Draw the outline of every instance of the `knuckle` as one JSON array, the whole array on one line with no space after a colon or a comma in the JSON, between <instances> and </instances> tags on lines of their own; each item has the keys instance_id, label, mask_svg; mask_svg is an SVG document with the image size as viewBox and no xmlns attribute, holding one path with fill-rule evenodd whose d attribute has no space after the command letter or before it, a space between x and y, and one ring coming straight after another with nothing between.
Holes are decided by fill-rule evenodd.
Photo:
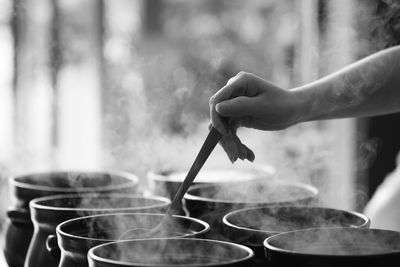
<instances>
[{"instance_id":1,"label":"knuckle","mask_svg":"<svg viewBox=\"0 0 400 267\"><path fill-rule=\"evenodd\" d=\"M226 84L229 85L238 79L238 78L239 77L236 76L232 77L228 80Z\"/></svg>"},{"instance_id":2,"label":"knuckle","mask_svg":"<svg viewBox=\"0 0 400 267\"><path fill-rule=\"evenodd\" d=\"M237 77L241 79L245 79L249 77L249 73L244 71L240 71L237 75Z\"/></svg>"},{"instance_id":3,"label":"knuckle","mask_svg":"<svg viewBox=\"0 0 400 267\"><path fill-rule=\"evenodd\" d=\"M209 104L210 106L214 104L215 100L215 95L211 96L209 100Z\"/></svg>"}]
</instances>

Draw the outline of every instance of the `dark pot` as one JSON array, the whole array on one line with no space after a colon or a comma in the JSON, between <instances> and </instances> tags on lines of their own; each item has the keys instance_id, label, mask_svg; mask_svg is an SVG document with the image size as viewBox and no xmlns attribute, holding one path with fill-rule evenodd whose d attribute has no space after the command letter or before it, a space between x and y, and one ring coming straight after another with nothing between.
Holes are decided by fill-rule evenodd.
<instances>
[{"instance_id":1,"label":"dark pot","mask_svg":"<svg viewBox=\"0 0 400 267\"><path fill-rule=\"evenodd\" d=\"M119 240L120 236L127 230L135 227L144 228L150 228L155 227L157 223L162 219L163 214L135 213L136 214L120 213L118 214L97 215L78 218L69 220L62 223L57 226L57 235L59 247L61 248L61 258L59 267L70 267L79 266L83 267L88 266L87 257L87 253L89 249L97 245ZM172 224L177 227L168 231L159 233L155 238L168 237L202 237L209 229L209 225L197 219L174 215ZM56 242L52 241L53 235L48 241L48 248L53 251L58 249Z\"/></svg>"},{"instance_id":2,"label":"dark pot","mask_svg":"<svg viewBox=\"0 0 400 267\"><path fill-rule=\"evenodd\" d=\"M25 263L25 267L34 267L45 266L47 267L58 266L58 260L50 255L46 249L46 240L49 235L55 235L57 225L67 220L78 217L89 215L105 213L128 212L164 212L171 201L169 199L161 197L145 197L121 194L98 194L88 193L86 194L60 195L37 198L30 202L31 215L34 227L34 233L31 240L27 254Z\"/></svg>"},{"instance_id":3,"label":"dark pot","mask_svg":"<svg viewBox=\"0 0 400 267\"><path fill-rule=\"evenodd\" d=\"M353 228L316 228L282 233L268 237L264 242L265 252L267 263L265 266L282 267L295 266L300 267L304 267L363 266L371 267L374 266L381 266L390 267L399 266L400 258L400 232L386 230Z\"/></svg>"},{"instance_id":4,"label":"dark pot","mask_svg":"<svg viewBox=\"0 0 400 267\"><path fill-rule=\"evenodd\" d=\"M48 172L23 175L11 177L9 181L14 204L8 211L8 219L5 226L5 235L4 254L7 262L10 267L23 267L28 248L33 232L33 226L30 218L29 203L32 199L39 197L58 194L93 192L126 192L132 193L136 192L138 184L138 179L135 175L124 172L68 172L60 171L58 172Z\"/></svg>"},{"instance_id":5,"label":"dark pot","mask_svg":"<svg viewBox=\"0 0 400 267\"><path fill-rule=\"evenodd\" d=\"M310 185L299 183L279 181L268 181L267 183L263 181L262 183L258 182L238 183L230 183L207 185L197 185L190 188L184 198L184 205L190 216L203 220L210 224L211 228L210 233L210 238L225 240L227 239L221 234L222 228L222 217L231 211L248 207L267 206L302 204L309 204L316 199L318 192L316 188Z\"/></svg>"},{"instance_id":6,"label":"dark pot","mask_svg":"<svg viewBox=\"0 0 400 267\"><path fill-rule=\"evenodd\" d=\"M253 180L266 179L272 176L276 172L271 166L265 165L261 167L257 167L250 169L224 169L202 170L196 177L193 184L209 184L229 182L249 181ZM186 176L187 172L170 171L150 172L147 175L150 189L153 194L167 197L173 199L180 185Z\"/></svg>"},{"instance_id":7,"label":"dark pot","mask_svg":"<svg viewBox=\"0 0 400 267\"><path fill-rule=\"evenodd\" d=\"M146 267L179 266L205 266L210 267L214 266L235 267L246 267L250 266L254 256L254 252L250 249L242 245L221 241L191 238L174 238L170 239L148 239L124 241L109 243L97 246L89 250L88 255L89 267L120 267L125 266Z\"/></svg>"},{"instance_id":8,"label":"dark pot","mask_svg":"<svg viewBox=\"0 0 400 267\"><path fill-rule=\"evenodd\" d=\"M284 232L303 229L312 228L341 227L345 227L368 228L370 224L369 218L362 214L355 212L322 207L300 206L279 206L273 207L263 207L249 208L233 211L223 217L223 233L230 241L248 246L254 250L255 254L255 266L265 266L265 261L263 243L266 238L272 235Z\"/></svg>"}]
</instances>

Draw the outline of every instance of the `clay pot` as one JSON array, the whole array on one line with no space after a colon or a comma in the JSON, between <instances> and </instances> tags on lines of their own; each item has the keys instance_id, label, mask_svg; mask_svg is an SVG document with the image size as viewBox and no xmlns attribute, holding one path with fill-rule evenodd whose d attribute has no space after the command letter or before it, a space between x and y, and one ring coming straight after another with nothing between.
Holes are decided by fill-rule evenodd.
<instances>
[{"instance_id":1,"label":"clay pot","mask_svg":"<svg viewBox=\"0 0 400 267\"><path fill-rule=\"evenodd\" d=\"M219 184L197 185L190 188L184 198L184 206L190 216L203 220L210 224L211 229L209 233L209 238L227 240L222 233L222 217L231 211L248 207L271 206L284 205L309 204L317 200L318 190L313 186L301 183L281 181L257 182L224 183Z\"/></svg>"},{"instance_id":2,"label":"clay pot","mask_svg":"<svg viewBox=\"0 0 400 267\"><path fill-rule=\"evenodd\" d=\"M142 267L184 266L231 267L247 267L251 265L255 253L250 249L244 246L228 242L213 240L190 238L172 238L170 239L149 239L122 241L104 244L95 247L89 250L88 255L89 267L125 267L129 266Z\"/></svg>"},{"instance_id":3,"label":"clay pot","mask_svg":"<svg viewBox=\"0 0 400 267\"><path fill-rule=\"evenodd\" d=\"M37 198L30 202L31 217L34 227L34 233L30 243L25 262L25 267L37 267L42 266L51 267L58 266L58 260L51 256L46 249L46 240L49 235L55 235L57 225L67 220L78 217L89 215L105 213L128 212L164 212L170 203L169 199L161 197L146 197L122 194L99 194L87 193L85 194L59 195Z\"/></svg>"},{"instance_id":4,"label":"clay pot","mask_svg":"<svg viewBox=\"0 0 400 267\"><path fill-rule=\"evenodd\" d=\"M394 267L399 265L400 259L400 232L376 229L346 228L316 228L310 229L286 232L268 237L264 242L266 260L267 262L265 266L278 267L286 267L291 266L306 267L361 266L366 267L381 266Z\"/></svg>"},{"instance_id":5,"label":"clay pot","mask_svg":"<svg viewBox=\"0 0 400 267\"><path fill-rule=\"evenodd\" d=\"M264 254L263 242L268 237L279 233L296 230L311 228L344 227L368 228L370 224L369 218L362 214L357 212L322 207L302 206L278 206L274 207L269 206L263 207L249 208L233 211L223 217L223 233L230 241L248 246L255 252L255 266L266 266Z\"/></svg>"},{"instance_id":6,"label":"clay pot","mask_svg":"<svg viewBox=\"0 0 400 267\"><path fill-rule=\"evenodd\" d=\"M208 169L202 170L196 177L193 183L194 185L201 184L228 183L235 182L242 182L269 178L276 172L269 164L252 168L244 169ZM174 196L183 180L187 174L187 170L181 172L168 170L170 171L150 172L147 175L150 189L153 194L167 197L173 199Z\"/></svg>"},{"instance_id":7,"label":"clay pot","mask_svg":"<svg viewBox=\"0 0 400 267\"><path fill-rule=\"evenodd\" d=\"M7 212L8 219L5 226L5 236L4 253L6 261L10 267L23 267L27 250L33 233L33 226L30 218L29 203L32 199L39 197L58 194L94 192L121 192L132 193L136 192L139 178L130 173L116 171L102 172L55 171L51 172L35 173L16 176L9 179L11 194L14 198L13 205Z\"/></svg>"},{"instance_id":8,"label":"clay pot","mask_svg":"<svg viewBox=\"0 0 400 267\"><path fill-rule=\"evenodd\" d=\"M70 267L79 266L83 267L88 266L87 257L87 253L89 249L97 245L119 240L121 236L127 229L131 229L136 227L143 228L153 228L161 219L164 214L138 213L116 213L118 214L96 215L77 218L66 221L58 225L57 228L58 247L54 236L48 239L48 249L53 252L58 251L61 247L61 259L58 267ZM176 227L172 229L158 233L154 238L169 237L202 237L209 229L209 225L197 219L174 215L172 224Z\"/></svg>"}]
</instances>

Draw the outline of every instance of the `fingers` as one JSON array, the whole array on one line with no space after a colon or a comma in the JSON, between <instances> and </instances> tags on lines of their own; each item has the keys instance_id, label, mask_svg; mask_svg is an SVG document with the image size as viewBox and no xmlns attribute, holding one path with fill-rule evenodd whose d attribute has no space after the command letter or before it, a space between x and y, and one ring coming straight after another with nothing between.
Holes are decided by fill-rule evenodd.
<instances>
[{"instance_id":1,"label":"fingers","mask_svg":"<svg viewBox=\"0 0 400 267\"><path fill-rule=\"evenodd\" d=\"M226 153L231 162L233 163L237 160L238 156L238 148L235 144L234 140L231 136L227 135L221 139L219 143L222 147Z\"/></svg>"},{"instance_id":2,"label":"fingers","mask_svg":"<svg viewBox=\"0 0 400 267\"><path fill-rule=\"evenodd\" d=\"M252 162L254 161L255 157L255 155L253 151L246 146L240 142L236 142L235 139L228 135L226 136L225 136L220 140L220 144L228 156L228 157L233 164L238 158L242 160L246 159Z\"/></svg>"},{"instance_id":3,"label":"fingers","mask_svg":"<svg viewBox=\"0 0 400 267\"><path fill-rule=\"evenodd\" d=\"M227 117L240 117L245 116L250 114L254 104L251 97L241 96L235 98L226 100L216 104L215 108L218 113L222 116Z\"/></svg>"},{"instance_id":4,"label":"fingers","mask_svg":"<svg viewBox=\"0 0 400 267\"><path fill-rule=\"evenodd\" d=\"M215 108L215 96L211 97L209 102L210 106L210 110L211 124L213 126L220 132L224 135L228 135L228 126L226 122L216 111Z\"/></svg>"},{"instance_id":5,"label":"fingers","mask_svg":"<svg viewBox=\"0 0 400 267\"><path fill-rule=\"evenodd\" d=\"M227 154L231 162L234 163L238 158L242 160L246 159L252 162L254 161L255 157L254 153L248 147L243 144L242 143L236 134L236 128L230 128L229 130L229 134L225 136L220 140L220 144L223 148Z\"/></svg>"},{"instance_id":6,"label":"fingers","mask_svg":"<svg viewBox=\"0 0 400 267\"><path fill-rule=\"evenodd\" d=\"M237 75L229 79L226 85L217 92L213 96L215 100L214 103L216 104L222 101L240 96L246 96L251 97L256 96L259 92L259 86L262 79L252 74L244 72L239 72Z\"/></svg>"},{"instance_id":7,"label":"fingers","mask_svg":"<svg viewBox=\"0 0 400 267\"><path fill-rule=\"evenodd\" d=\"M240 72L234 77L228 80L227 84L211 97L209 102L210 108L210 112L211 122L217 130L218 129L222 134L227 135L228 133L228 126L226 122L223 117L229 117L229 115L222 115L218 113L216 109L216 105L224 101L242 96L254 96L258 94L258 86L249 86L250 80L257 80L255 76L251 74ZM224 109L224 107L221 108Z\"/></svg>"},{"instance_id":8,"label":"fingers","mask_svg":"<svg viewBox=\"0 0 400 267\"><path fill-rule=\"evenodd\" d=\"M237 89L235 88L240 88L240 85L235 82L238 78L236 76L228 80L228 84L221 89L215 94L211 97L209 102L210 106L210 113L211 121L215 128L219 130L222 134L227 135L228 135L229 129L228 131L228 126L226 122L222 117L216 110L216 105L222 101L229 99L230 99Z\"/></svg>"}]
</instances>

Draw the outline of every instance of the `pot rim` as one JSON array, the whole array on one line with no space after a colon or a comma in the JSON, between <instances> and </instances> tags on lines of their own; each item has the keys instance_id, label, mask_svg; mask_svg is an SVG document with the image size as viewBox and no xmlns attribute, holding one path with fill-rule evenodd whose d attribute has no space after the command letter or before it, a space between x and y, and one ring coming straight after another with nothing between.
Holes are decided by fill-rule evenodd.
<instances>
[{"instance_id":1,"label":"pot rim","mask_svg":"<svg viewBox=\"0 0 400 267\"><path fill-rule=\"evenodd\" d=\"M276 174L276 169L270 165L265 164L261 165L253 167L255 168L244 169L232 170L224 168L215 168L204 170L204 172L215 172L226 171L237 172L241 173L242 172L246 173L252 171L257 174L260 175L264 173L270 175ZM157 181L163 182L180 183L184 180L183 179L179 179L169 176L172 174L178 174L182 173L183 174L188 173L183 170L167 170L168 174L164 175L161 171L147 171L147 177L152 180ZM214 182L204 181L198 180L200 181L195 181L195 184L205 184L224 183L228 183L232 181L227 180L218 181ZM251 181L261 179L259 178L248 178L243 180L240 180L240 182L245 181ZM183 176L182 178L184 178L184 174Z\"/></svg>"},{"instance_id":2,"label":"pot rim","mask_svg":"<svg viewBox=\"0 0 400 267\"><path fill-rule=\"evenodd\" d=\"M241 230L257 234L278 234L282 232L261 230L237 225L229 221L230 218L240 213L252 210L256 210L269 209L271 206L261 206L259 207L254 207L244 208L232 211L228 213L224 216L222 220L223 224L236 230ZM354 228L367 228L370 224L370 219L365 215L361 213L354 211L350 211L332 208L326 207L311 206L303 205L279 205L278 207L274 207L275 209L286 208L302 208L310 210L328 210L341 212L353 215L363 220L364 222L356 227ZM320 227L323 228L333 228L331 227ZM297 229L300 230L302 229Z\"/></svg>"},{"instance_id":3,"label":"pot rim","mask_svg":"<svg viewBox=\"0 0 400 267\"><path fill-rule=\"evenodd\" d=\"M280 181L274 181L274 183L286 185L297 186L306 190L310 193L310 195L303 197L299 199L289 199L280 201L266 202L261 200L257 201L249 201L231 200L227 200L216 198L203 197L191 194L191 191L198 189L210 187L210 188L215 187L216 184L200 184L191 186L188 190L184 197L185 200L197 201L217 203L235 204L239 204L243 203L248 204L269 205L273 205L295 201L299 201L311 198L315 198L318 195L319 191L316 187L310 184L303 183L299 182L293 182L278 180ZM241 181L237 183L242 183ZM224 184L223 182L219 184Z\"/></svg>"},{"instance_id":4,"label":"pot rim","mask_svg":"<svg viewBox=\"0 0 400 267\"><path fill-rule=\"evenodd\" d=\"M288 235L299 232L324 231L339 230L348 231L346 230L353 231L360 231L381 232L385 232L389 233L390 232L400 235L400 232L389 230L374 228L366 228L344 227L329 227L327 228L313 228L297 230L279 233L266 238L263 243L264 249L278 253L288 255L310 256L324 258L324 257L345 258L356 257L361 258L376 257L384 255L400 254L400 250L395 252L375 253L371 254L343 255L321 254L314 254L280 248L272 245L269 242L275 238L278 238L282 236Z\"/></svg>"},{"instance_id":5,"label":"pot rim","mask_svg":"<svg viewBox=\"0 0 400 267\"><path fill-rule=\"evenodd\" d=\"M91 193L65 194L61 194L42 197L33 199L29 203L30 209L41 210L64 211L82 212L85 211L101 211L112 210L116 212L121 211L126 211L131 210L131 211L155 208L163 207L167 207L171 202L171 200L165 197L159 196L141 196L136 194L112 193L97 193L93 192ZM106 197L118 197L132 199L146 199L159 200L160 203L146 206L130 207L120 207L114 208L110 207L104 208L79 208L65 207L49 206L40 204L40 202L54 200L69 198L71 199L76 198L84 198L91 199L95 197L98 198L103 196Z\"/></svg>"},{"instance_id":6,"label":"pot rim","mask_svg":"<svg viewBox=\"0 0 400 267\"><path fill-rule=\"evenodd\" d=\"M179 240L185 240L200 241L208 243L215 243L224 244L241 249L247 252L248 254L247 256L236 260L232 260L228 262L220 263L200 264L202 265L196 264L185 264L180 265L172 264L145 264L141 263L141 266L162 267L175 267L180 266L195 267L206 266L204 267L211 266L224 266L232 264L235 264L249 260L255 256L254 251L246 246L230 242L224 241L207 239L191 238L156 238L152 239L145 239L127 240L114 242L98 245L92 248L88 251L87 258L91 257L94 260L105 263L117 265L128 266L132 266L132 262L121 261L106 259L99 256L95 255L93 251L101 247L115 244L120 243L139 242L145 240L164 240L168 239Z\"/></svg>"},{"instance_id":7,"label":"pot rim","mask_svg":"<svg viewBox=\"0 0 400 267\"><path fill-rule=\"evenodd\" d=\"M12 176L9 178L9 182L12 187L24 189L34 190L41 191L45 191L65 193L84 192L98 192L111 190L116 189L123 189L130 186L138 184L139 178L134 174L129 172L116 170L104 170L106 171L98 170L56 170L52 171L32 172L30 173ZM20 179L34 175L41 176L39 175L61 174L65 173L78 173L101 174L108 174L113 176L117 176L128 179L126 180L128 181L117 184L106 185L97 187L75 187L71 188L65 187L57 187L42 185L38 185L24 182L18 180Z\"/></svg>"},{"instance_id":8,"label":"pot rim","mask_svg":"<svg viewBox=\"0 0 400 267\"><path fill-rule=\"evenodd\" d=\"M70 219L61 223L57 225L56 230L57 235L71 239L81 241L87 241L116 242L116 239L104 239L84 237L68 233L63 231L62 228L81 220L89 219L98 217L115 216L137 215L140 216L164 216L164 213L149 213L141 212L137 213L129 212L125 212L121 213L99 214L86 216ZM178 215L171 215L174 217L195 222L202 226L205 228L200 231L193 234L188 233L180 237L192 236L196 236L204 234L210 230L210 225L207 223L199 219L191 217ZM148 238L151 239L158 239L156 238ZM173 236L169 238L174 238ZM134 239L137 240L139 239Z\"/></svg>"}]
</instances>

